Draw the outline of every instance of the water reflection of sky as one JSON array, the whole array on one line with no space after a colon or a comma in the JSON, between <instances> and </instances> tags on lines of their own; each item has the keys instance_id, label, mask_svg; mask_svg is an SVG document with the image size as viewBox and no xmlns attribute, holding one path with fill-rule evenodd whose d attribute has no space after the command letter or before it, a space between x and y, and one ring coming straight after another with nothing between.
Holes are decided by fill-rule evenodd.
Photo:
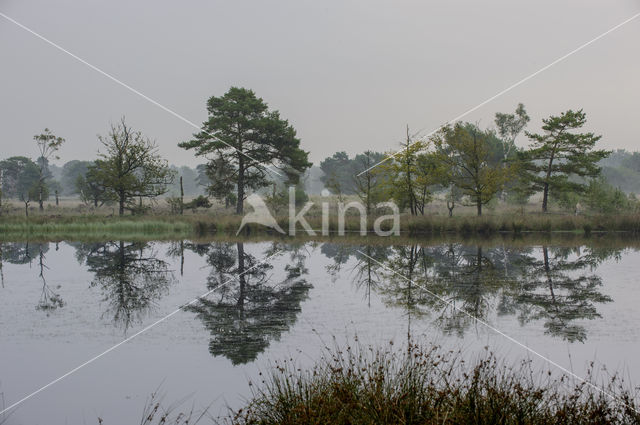
<instances>
[{"instance_id":1,"label":"water reflection of sky","mask_svg":"<svg viewBox=\"0 0 640 425\"><path fill-rule=\"evenodd\" d=\"M476 316L579 374L593 358L612 369L625 370L637 382L640 375L632 360L640 356L637 329L640 314L635 307L640 294L634 278L640 266L638 252L631 249L544 246L518 247L456 243L436 245L359 246L313 243L287 245L280 243L135 243L118 241L105 243L3 243L0 296L0 390L7 406L198 296L222 284L211 295L23 404L10 419L16 423L93 423L99 415L109 423L128 423L138 419L146 397L162 383L168 402L193 394L188 405L213 405L216 412L226 404L235 405L247 394L247 381L272 360L291 355L306 364L319 356L323 346L352 339L355 334L363 345L412 339L461 348L471 357L486 345L509 360L531 355L460 312ZM420 288L427 288L450 303L445 305ZM389 272L385 266L411 278L412 283ZM274 257L264 264L259 261L272 253ZM243 277L224 285L240 273Z\"/></svg>"}]
</instances>

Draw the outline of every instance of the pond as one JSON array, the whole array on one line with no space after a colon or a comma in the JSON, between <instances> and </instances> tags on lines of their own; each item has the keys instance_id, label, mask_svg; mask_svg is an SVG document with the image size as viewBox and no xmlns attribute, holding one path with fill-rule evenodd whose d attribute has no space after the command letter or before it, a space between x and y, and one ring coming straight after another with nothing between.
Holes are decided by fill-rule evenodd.
<instances>
[{"instance_id":1,"label":"pond","mask_svg":"<svg viewBox=\"0 0 640 425\"><path fill-rule=\"evenodd\" d=\"M239 407L250 394L249 381L256 382L260 371L269 371L270 362L289 357L303 365L310 365L329 347L355 343L365 346L412 341L459 349L472 358L487 349L510 361L531 358L537 368L551 367L542 356L582 377L592 360L597 368L623 372L633 384L640 382L639 347L640 254L638 241L608 238L588 239L573 238L466 240L373 240L366 238L344 241L211 241L135 242L126 241L82 242L0 242L0 411L41 389L43 389L0 417L0 424L94 424L101 418L105 424L138 424L150 394L157 391L168 405L178 405L181 410L208 408L211 415L225 414L227 407Z\"/></svg>"}]
</instances>

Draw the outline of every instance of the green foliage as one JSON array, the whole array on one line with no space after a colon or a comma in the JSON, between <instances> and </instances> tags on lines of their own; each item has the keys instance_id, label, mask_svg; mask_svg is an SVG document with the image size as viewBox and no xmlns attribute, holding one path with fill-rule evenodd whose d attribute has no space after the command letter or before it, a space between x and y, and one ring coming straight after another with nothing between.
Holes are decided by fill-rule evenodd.
<instances>
[{"instance_id":1,"label":"green foliage","mask_svg":"<svg viewBox=\"0 0 640 425\"><path fill-rule=\"evenodd\" d=\"M40 169L31 159L24 157L12 157L0 162L0 169L3 173L2 186L2 190L3 196L16 198L25 203L25 212L28 216L28 207L31 201L38 199L39 196L46 197L48 194L48 188L41 186L41 176Z\"/></svg>"},{"instance_id":2,"label":"green foliage","mask_svg":"<svg viewBox=\"0 0 640 425\"><path fill-rule=\"evenodd\" d=\"M207 197L202 195L199 195L199 196L195 198L191 201L184 204L184 208L189 209L190 209L195 213L198 208L202 208L207 209L211 207L212 205Z\"/></svg>"},{"instance_id":3,"label":"green foliage","mask_svg":"<svg viewBox=\"0 0 640 425\"><path fill-rule=\"evenodd\" d=\"M334 194L339 196L356 194L362 199L364 203L371 206L380 200L367 202L367 197L376 197L375 192L382 174L376 168L367 170L385 158L385 154L379 152L369 151L356 155L354 158L350 158L346 152L342 151L336 153L320 162L320 168L323 173L320 179L324 186Z\"/></svg>"},{"instance_id":4,"label":"green foliage","mask_svg":"<svg viewBox=\"0 0 640 425\"><path fill-rule=\"evenodd\" d=\"M90 169L97 185L105 189L107 198L116 198L119 203L119 215L123 215L125 210L134 211L139 210L139 198L153 198L167 192L167 186L173 182L174 174L170 169L166 161L161 158L157 151L156 144L136 131L126 125L124 118L117 126L112 125L109 134L105 136L99 136L100 141L105 149L105 153L100 153L100 157Z\"/></svg>"},{"instance_id":5,"label":"green foliage","mask_svg":"<svg viewBox=\"0 0 640 425\"><path fill-rule=\"evenodd\" d=\"M638 206L638 202L635 195L627 195L621 190L612 186L606 182L604 178L600 178L591 180L583 198L587 207L596 212L609 214L635 212Z\"/></svg>"},{"instance_id":6,"label":"green foliage","mask_svg":"<svg viewBox=\"0 0 640 425\"><path fill-rule=\"evenodd\" d=\"M237 195L234 194L236 187L234 175L236 171L231 163L227 162L223 156L219 155L203 166L207 183L206 187L208 194L214 198L225 202L225 206L228 207L237 201Z\"/></svg>"},{"instance_id":7,"label":"green foliage","mask_svg":"<svg viewBox=\"0 0 640 425\"><path fill-rule=\"evenodd\" d=\"M75 192L80 194L80 199L86 204L93 204L95 208L114 202L118 199L114 192L106 187L100 175L97 163L90 163L85 173L77 176L75 183Z\"/></svg>"},{"instance_id":8,"label":"green foliage","mask_svg":"<svg viewBox=\"0 0 640 425\"><path fill-rule=\"evenodd\" d=\"M243 202L248 193L248 189L256 190L270 184L269 176L264 164L269 164L281 170L290 179L295 182L298 176L312 165L307 161L308 153L300 149L300 141L296 136L296 131L286 120L282 119L277 111L269 111L267 104L252 91L242 88L233 87L221 97L212 96L207 103L209 118L204 124L201 132L194 134L194 139L178 144L182 148L195 150L195 155L209 157L216 154L216 160L225 164L224 177L227 182L236 187L237 195L236 213L243 213ZM220 191L216 188L214 192L220 195Z\"/></svg>"},{"instance_id":9,"label":"green foliage","mask_svg":"<svg viewBox=\"0 0 640 425\"><path fill-rule=\"evenodd\" d=\"M447 126L432 138L435 148L435 160L438 165L438 174L443 185L452 184L461 190L463 194L469 197L472 203L476 205L478 215L482 215L482 206L490 202L501 189L513 170L499 159L494 158L492 153L496 151L490 147L495 144L497 139L491 131L484 131L471 124L456 123L453 127Z\"/></svg>"},{"instance_id":10,"label":"green foliage","mask_svg":"<svg viewBox=\"0 0 640 425\"><path fill-rule=\"evenodd\" d=\"M431 187L437 183L436 162L432 154L427 152L429 143L421 141L412 142L407 131L407 139L403 149L394 154L392 159L386 161L379 166L374 175L378 176L381 174L385 176L382 186L382 192L386 199L393 199L401 209L408 209L412 215L424 214L426 204L432 200Z\"/></svg>"},{"instance_id":11,"label":"green foliage","mask_svg":"<svg viewBox=\"0 0 640 425\"><path fill-rule=\"evenodd\" d=\"M352 178L355 184L356 193L366 208L367 214L371 213L374 206L378 203L384 201L383 190L384 185L388 183L383 172L380 168L371 168L384 159L384 154L376 152L367 151L363 153L356 155L353 161L354 174Z\"/></svg>"},{"instance_id":12,"label":"green foliage","mask_svg":"<svg viewBox=\"0 0 640 425\"><path fill-rule=\"evenodd\" d=\"M572 132L586 125L586 114L581 110L575 111L569 110L557 116L552 116L543 120L543 134L526 133L533 142L529 149L521 154L522 173L524 181L529 185L532 191L543 191L543 201L542 210L547 212L549 193L556 193L555 197L560 198L563 192L584 193L588 185L570 177L575 176L583 178L596 178L600 172L600 168L597 163L608 156L610 152L602 150L593 150L595 143L602 138L591 133L578 133Z\"/></svg>"},{"instance_id":13,"label":"green foliage","mask_svg":"<svg viewBox=\"0 0 640 425\"><path fill-rule=\"evenodd\" d=\"M320 179L331 192L337 195L347 195L356 193L356 189L353 178L356 173L354 171L352 161L344 151L340 151L325 159L320 163L320 167L324 174Z\"/></svg>"}]
</instances>

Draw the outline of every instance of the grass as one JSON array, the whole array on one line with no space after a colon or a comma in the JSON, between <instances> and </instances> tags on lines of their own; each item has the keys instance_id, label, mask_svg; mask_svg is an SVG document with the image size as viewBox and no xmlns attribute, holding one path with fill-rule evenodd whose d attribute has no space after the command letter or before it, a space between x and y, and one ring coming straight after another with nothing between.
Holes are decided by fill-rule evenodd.
<instances>
[{"instance_id":1,"label":"grass","mask_svg":"<svg viewBox=\"0 0 640 425\"><path fill-rule=\"evenodd\" d=\"M154 217L132 217L120 218L96 216L38 216L27 219L20 217L0 217L0 238L5 240L26 238L35 239L61 239L72 240L79 239L96 240L108 238L133 240L150 238L157 239L167 239L188 238L194 234L194 228L192 224L185 221Z\"/></svg>"},{"instance_id":2,"label":"grass","mask_svg":"<svg viewBox=\"0 0 640 425\"><path fill-rule=\"evenodd\" d=\"M530 361L524 361L516 366L508 366L489 352L472 362L465 362L460 352L443 352L440 348L411 345L399 351L391 346L381 349L346 348L329 350L319 363L307 370L300 369L293 361L276 362L270 372L263 376L257 386L251 383L252 395L243 408L231 411L227 417L219 418L218 423L239 425L260 424L461 424L584 424L640 423L640 416L634 395L626 389L626 383L617 375L608 377L603 389L609 396L593 388L595 378L592 369L586 379L588 383L577 382L565 375L558 376L548 372L534 372Z\"/></svg>"},{"instance_id":3,"label":"grass","mask_svg":"<svg viewBox=\"0 0 640 425\"><path fill-rule=\"evenodd\" d=\"M15 215L0 216L0 238L5 240L20 238L85 239L113 238L138 239L171 239L201 237L212 235L235 235L241 223L242 217L230 214L220 215L157 215L114 217L99 215L50 215L42 214L27 218ZM590 216L559 215L555 214L501 215L497 214L479 217L471 216L448 217L435 215L414 217L402 214L400 228L402 234L410 236L456 235L461 236L507 234L542 233L564 232L586 235L605 232L614 233L640 234L640 215ZM244 237L262 234L275 236L280 234L257 224L248 224L241 233ZM358 235L360 230L359 216L347 216L345 223L345 233ZM319 237L323 219L318 216L306 218L312 228L317 230ZM328 223L332 237L338 232L338 221L332 216ZM277 221L283 229L288 229L288 217L278 217ZM373 235L373 218L367 222L368 235ZM306 232L298 225L297 233L305 236ZM383 225L383 230L389 230L384 225L390 226L391 222L387 220Z\"/></svg>"}]
</instances>

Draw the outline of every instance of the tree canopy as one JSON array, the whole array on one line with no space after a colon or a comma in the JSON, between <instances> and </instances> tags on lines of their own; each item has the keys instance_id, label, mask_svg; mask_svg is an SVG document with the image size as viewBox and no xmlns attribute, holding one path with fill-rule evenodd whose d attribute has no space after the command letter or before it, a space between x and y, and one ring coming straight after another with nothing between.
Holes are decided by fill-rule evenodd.
<instances>
[{"instance_id":1,"label":"tree canopy","mask_svg":"<svg viewBox=\"0 0 640 425\"><path fill-rule=\"evenodd\" d=\"M127 210L134 212L140 207L135 203L136 199L151 198L167 193L167 186L173 182L174 174L170 169L166 160L162 159L159 154L155 143L127 125L123 117L118 125L111 125L110 131L107 136L98 136L106 152L99 153L99 158L89 170L95 177L95 181L106 190L107 194L118 200L120 216Z\"/></svg>"},{"instance_id":2,"label":"tree canopy","mask_svg":"<svg viewBox=\"0 0 640 425\"><path fill-rule=\"evenodd\" d=\"M533 191L542 191L543 195L542 209L545 213L548 209L549 192L559 195L565 192L584 193L589 184L570 177L589 178L594 178L598 176L601 170L597 163L609 155L610 151L600 150L594 150L594 145L602 138L590 132L584 133L577 133L573 131L583 127L586 123L586 114L581 110L575 111L569 110L557 116L551 116L543 120L543 134L525 133L532 141L530 148L521 153L523 176L525 181Z\"/></svg>"},{"instance_id":3,"label":"tree canopy","mask_svg":"<svg viewBox=\"0 0 640 425\"><path fill-rule=\"evenodd\" d=\"M296 136L296 131L286 120L281 118L278 111L270 111L267 104L252 91L244 88L233 87L221 97L212 96L207 102L208 119L203 125L201 132L194 134L194 139L178 144L182 148L194 150L196 155L206 157L209 162L208 175L224 175L227 182L235 186L237 197L236 213L243 214L243 201L249 195L248 190L255 190L270 185L269 167L276 168L275 175L286 175L290 181L297 182L299 175L312 165L308 161L308 153L300 149L300 141ZM217 188L213 188L214 195L219 195ZM223 170L217 169L224 166Z\"/></svg>"},{"instance_id":4,"label":"tree canopy","mask_svg":"<svg viewBox=\"0 0 640 425\"><path fill-rule=\"evenodd\" d=\"M433 139L436 151L436 161L439 165L440 175L443 180L451 183L461 190L463 194L468 196L476 206L478 216L482 214L482 207L493 199L496 194L501 190L507 178L512 173L510 168L499 165L500 161L492 157L491 143L497 138L489 131L483 131L475 125L458 123L453 126L444 127Z\"/></svg>"}]
</instances>

